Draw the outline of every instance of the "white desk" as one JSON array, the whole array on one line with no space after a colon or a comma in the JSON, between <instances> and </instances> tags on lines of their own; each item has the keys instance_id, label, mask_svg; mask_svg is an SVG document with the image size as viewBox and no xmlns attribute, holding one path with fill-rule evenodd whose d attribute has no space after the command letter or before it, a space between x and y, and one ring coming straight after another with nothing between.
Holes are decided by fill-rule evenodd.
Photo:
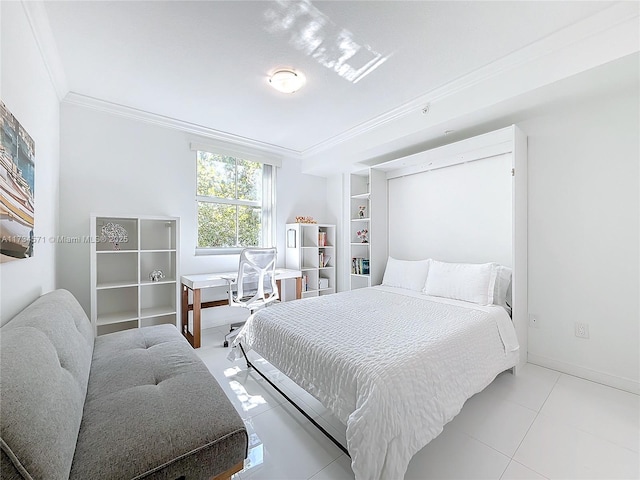
<instances>
[{"instance_id":1,"label":"white desk","mask_svg":"<svg viewBox=\"0 0 640 480\"><path fill-rule=\"evenodd\" d=\"M210 307L225 306L229 304L227 299L201 303L201 289L207 288L228 286L227 278L232 278L237 276L237 271L232 272L221 272L202 274L185 275L181 276L182 291L181 304L181 330L183 334L194 348L200 348L201 344L201 309ZM296 298L300 300L302 293L302 272L299 270L277 268L275 272L275 277L279 293L281 290L281 280L296 278ZM188 331L188 312L193 310L193 333ZM189 305L189 291L193 291L193 303Z\"/></svg>"}]
</instances>

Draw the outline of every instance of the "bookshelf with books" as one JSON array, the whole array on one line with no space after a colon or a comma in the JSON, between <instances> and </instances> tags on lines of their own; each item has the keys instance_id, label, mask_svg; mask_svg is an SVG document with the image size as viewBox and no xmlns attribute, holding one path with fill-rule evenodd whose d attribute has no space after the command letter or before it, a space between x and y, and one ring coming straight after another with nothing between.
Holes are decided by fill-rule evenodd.
<instances>
[{"instance_id":1,"label":"bookshelf with books","mask_svg":"<svg viewBox=\"0 0 640 480\"><path fill-rule=\"evenodd\" d=\"M369 168L348 174L349 196L348 224L350 255L351 260L349 282L350 289L362 288L380 284L382 280L388 254L387 241L387 185L386 172L380 171L373 168Z\"/></svg>"},{"instance_id":2,"label":"bookshelf with books","mask_svg":"<svg viewBox=\"0 0 640 480\"><path fill-rule=\"evenodd\" d=\"M336 249L336 225L326 224L292 223L286 225L286 256L285 260L287 268L302 270L302 298L335 293L336 277L335 271Z\"/></svg>"},{"instance_id":3,"label":"bookshelf with books","mask_svg":"<svg viewBox=\"0 0 640 480\"><path fill-rule=\"evenodd\" d=\"M352 264L351 273L354 275L370 275L369 259L365 258L353 257L352 260Z\"/></svg>"}]
</instances>

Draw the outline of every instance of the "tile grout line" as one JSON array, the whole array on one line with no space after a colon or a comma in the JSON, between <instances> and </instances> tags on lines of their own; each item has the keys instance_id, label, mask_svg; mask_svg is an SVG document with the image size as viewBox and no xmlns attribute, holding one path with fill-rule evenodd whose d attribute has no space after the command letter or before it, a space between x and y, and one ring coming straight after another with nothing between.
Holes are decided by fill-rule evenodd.
<instances>
[{"instance_id":1,"label":"tile grout line","mask_svg":"<svg viewBox=\"0 0 640 480\"><path fill-rule=\"evenodd\" d=\"M335 463L343 456L347 457L343 454L331 462L327 465L307 479L308 480L313 480L313 478L317 476L320 473L328 468Z\"/></svg>"},{"instance_id":2,"label":"tile grout line","mask_svg":"<svg viewBox=\"0 0 640 480\"><path fill-rule=\"evenodd\" d=\"M515 460L515 456L529 433L535 422L538 418L548 399L551 395L563 373L558 372L560 373L554 382L552 387L544 400L541 405L529 427L522 438L510 460L510 463L515 462L520 464L540 475L545 478L549 478L529 466L519 462Z\"/></svg>"},{"instance_id":3,"label":"tile grout line","mask_svg":"<svg viewBox=\"0 0 640 480\"><path fill-rule=\"evenodd\" d=\"M504 396L492 391L487 391L491 384L485 388L487 389L477 393L487 393L485 394L501 401L509 403L533 412L537 413L537 410L529 406L524 404L525 402L520 403L520 402L504 397Z\"/></svg>"},{"instance_id":4,"label":"tile grout line","mask_svg":"<svg viewBox=\"0 0 640 480\"><path fill-rule=\"evenodd\" d=\"M507 467L500 478L500 480L503 478L504 474L508 468L512 463L515 463L535 473L544 479L549 480L551 480L547 477L539 472L528 466L512 458L507 466Z\"/></svg>"},{"instance_id":5,"label":"tile grout line","mask_svg":"<svg viewBox=\"0 0 640 480\"><path fill-rule=\"evenodd\" d=\"M464 435L474 440L488 448L501 455L505 457L509 460L497 480L501 480L510 464L514 459L508 455L482 440L456 427L451 427L458 433ZM517 460L516 463L520 463ZM547 477L542 476L546 479ZM525 435L526 437L526 432ZM517 447L516 450L517 452ZM537 473L539 472L534 472Z\"/></svg>"},{"instance_id":6,"label":"tile grout line","mask_svg":"<svg viewBox=\"0 0 640 480\"><path fill-rule=\"evenodd\" d=\"M608 443L627 450L635 454L640 454L640 452L621 444L590 431L578 425L571 423L561 421L562 424L568 427L576 430L582 433L598 439L601 441ZM569 374L559 372L560 374L551 391L543 403L538 413L534 419L534 423L552 392L563 375L579 379L579 380L589 382L609 388L610 388L634 395L633 393L618 389L586 379ZM553 417L548 415L544 415L546 418L553 419Z\"/></svg>"},{"instance_id":7,"label":"tile grout line","mask_svg":"<svg viewBox=\"0 0 640 480\"><path fill-rule=\"evenodd\" d=\"M538 411L520 403L503 397L495 392L486 392L487 395L496 399L519 407L535 413L534 417L531 424L525 433L522 439L511 456L499 450L491 445L469 433L462 430L454 425L450 425L454 430L467 436L490 448L496 452L514 461L513 457L517 451L530 429L538 415L539 411ZM556 384L560 376L557 377L549 393L540 407L541 410ZM485 392L482 391L475 395ZM508 468L509 462L505 468ZM504 475L504 470L501 475ZM453 420L448 423L452 423Z\"/></svg>"}]
</instances>

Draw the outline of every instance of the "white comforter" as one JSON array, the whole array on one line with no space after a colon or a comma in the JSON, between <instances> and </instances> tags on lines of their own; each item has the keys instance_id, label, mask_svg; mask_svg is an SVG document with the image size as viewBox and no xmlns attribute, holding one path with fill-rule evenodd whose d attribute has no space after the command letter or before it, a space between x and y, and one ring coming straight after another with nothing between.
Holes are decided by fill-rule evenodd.
<instances>
[{"instance_id":1,"label":"white comforter","mask_svg":"<svg viewBox=\"0 0 640 480\"><path fill-rule=\"evenodd\" d=\"M498 374L516 364L518 346L511 320L503 308L494 306L485 307L453 300L448 300L388 287L373 287L270 306L251 316L234 342L255 350L290 378L318 399L347 426L346 439L356 480L402 479L412 456L440 433L446 423L458 414L466 399L485 388Z\"/></svg>"}]
</instances>

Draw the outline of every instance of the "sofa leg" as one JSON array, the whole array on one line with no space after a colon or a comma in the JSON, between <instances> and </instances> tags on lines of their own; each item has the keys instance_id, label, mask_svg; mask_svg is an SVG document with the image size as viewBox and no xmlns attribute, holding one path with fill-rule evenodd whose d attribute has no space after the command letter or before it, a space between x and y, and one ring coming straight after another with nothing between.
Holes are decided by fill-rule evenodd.
<instances>
[{"instance_id":1,"label":"sofa leg","mask_svg":"<svg viewBox=\"0 0 640 480\"><path fill-rule=\"evenodd\" d=\"M212 478L211 480L230 480L232 475L240 471L244 468L244 460L233 467L226 471Z\"/></svg>"}]
</instances>

